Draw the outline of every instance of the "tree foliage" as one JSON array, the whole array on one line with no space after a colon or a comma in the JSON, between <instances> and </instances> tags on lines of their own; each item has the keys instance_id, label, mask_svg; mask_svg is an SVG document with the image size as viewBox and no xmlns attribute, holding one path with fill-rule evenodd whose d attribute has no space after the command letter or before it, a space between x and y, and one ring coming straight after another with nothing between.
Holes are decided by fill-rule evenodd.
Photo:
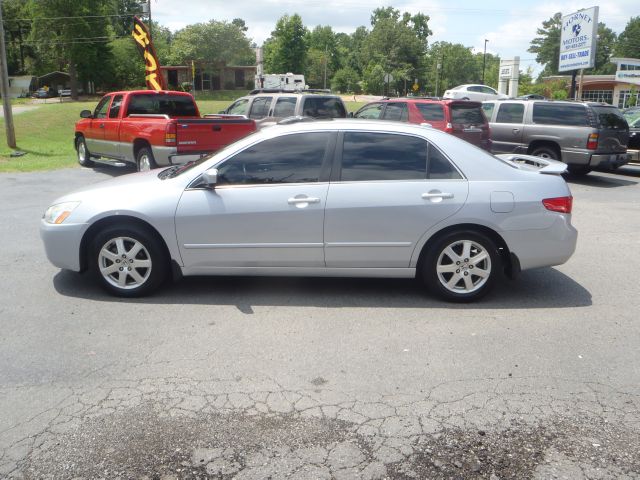
<instances>
[{"instance_id":1,"label":"tree foliage","mask_svg":"<svg viewBox=\"0 0 640 480\"><path fill-rule=\"evenodd\" d=\"M285 15L278 20L275 29L272 33L270 38L264 43L264 65L267 72L272 73L299 73L303 72L306 65L307 49L306 39L308 31L302 22L302 18L297 14L291 16Z\"/></svg>"},{"instance_id":2,"label":"tree foliage","mask_svg":"<svg viewBox=\"0 0 640 480\"><path fill-rule=\"evenodd\" d=\"M619 35L615 49L615 54L617 57L630 58L640 58L640 16L630 18L623 32Z\"/></svg>"},{"instance_id":3,"label":"tree foliage","mask_svg":"<svg viewBox=\"0 0 640 480\"><path fill-rule=\"evenodd\" d=\"M536 61L544 67L539 77L555 75L558 75L559 53L561 30L562 14L559 11L550 18L542 23L542 27L537 29L537 36L532 40L528 51L536 54Z\"/></svg>"}]
</instances>

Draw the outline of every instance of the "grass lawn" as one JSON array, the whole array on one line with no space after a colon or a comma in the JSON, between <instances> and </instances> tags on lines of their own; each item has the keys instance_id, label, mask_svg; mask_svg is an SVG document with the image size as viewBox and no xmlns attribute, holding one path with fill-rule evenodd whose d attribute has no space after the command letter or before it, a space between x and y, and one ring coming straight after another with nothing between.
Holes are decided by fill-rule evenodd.
<instances>
[{"instance_id":1,"label":"grass lawn","mask_svg":"<svg viewBox=\"0 0 640 480\"><path fill-rule=\"evenodd\" d=\"M79 118L80 111L84 109L93 110L98 101L94 100L90 102L79 102L49 103L33 105L34 109L14 114L14 123L18 149L28 153L21 157L10 158L11 149L6 146L6 140L4 119L0 117L0 172L21 172L56 169L77 166L76 154L73 146L74 124ZM202 114L219 112L231 104L231 100L198 100L198 105ZM359 102L345 102L348 110L353 112L365 103ZM21 108L26 105L21 104L15 108Z\"/></svg>"}]
</instances>

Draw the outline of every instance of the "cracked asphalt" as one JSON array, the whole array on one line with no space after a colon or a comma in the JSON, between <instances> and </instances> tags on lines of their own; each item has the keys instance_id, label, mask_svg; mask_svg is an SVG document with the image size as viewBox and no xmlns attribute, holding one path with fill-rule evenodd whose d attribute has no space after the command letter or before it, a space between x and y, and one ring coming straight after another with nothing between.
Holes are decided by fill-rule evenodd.
<instances>
[{"instance_id":1,"label":"cracked asphalt","mask_svg":"<svg viewBox=\"0 0 640 480\"><path fill-rule=\"evenodd\" d=\"M574 199L574 223L579 231L578 251L566 265L523 273L516 282L503 281L487 299L472 305L449 305L426 295L419 284L410 280L255 278L187 278L146 299L125 300L108 297L86 276L58 270L47 262L38 232L39 218L52 199L74 188L122 173L114 169L72 169L37 173L0 175L0 267L0 478L25 479L489 479L640 479L640 339L637 273L640 269L640 166L626 166L615 174L595 172L584 178L569 179Z\"/></svg>"}]
</instances>

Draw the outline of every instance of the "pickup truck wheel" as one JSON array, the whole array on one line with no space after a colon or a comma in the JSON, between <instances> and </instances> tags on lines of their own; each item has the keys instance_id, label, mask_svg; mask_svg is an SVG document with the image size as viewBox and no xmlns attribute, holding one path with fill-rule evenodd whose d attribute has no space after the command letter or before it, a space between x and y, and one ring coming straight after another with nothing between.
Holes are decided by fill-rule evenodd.
<instances>
[{"instance_id":1,"label":"pickup truck wheel","mask_svg":"<svg viewBox=\"0 0 640 480\"><path fill-rule=\"evenodd\" d=\"M157 168L153 154L150 148L146 147L142 147L138 152L137 157L137 171L148 171L152 169Z\"/></svg>"},{"instance_id":2,"label":"pickup truck wheel","mask_svg":"<svg viewBox=\"0 0 640 480\"><path fill-rule=\"evenodd\" d=\"M80 165L84 167L93 167L94 163L90 158L90 152L88 151L84 137L79 136L76 141L77 158Z\"/></svg>"},{"instance_id":3,"label":"pickup truck wheel","mask_svg":"<svg viewBox=\"0 0 640 480\"><path fill-rule=\"evenodd\" d=\"M123 297L137 297L148 294L159 287L167 277L167 260L162 243L152 234L145 229L135 225L129 225L123 226L113 225L106 228L96 235L92 243L90 266L102 286L111 293Z\"/></svg>"}]
</instances>

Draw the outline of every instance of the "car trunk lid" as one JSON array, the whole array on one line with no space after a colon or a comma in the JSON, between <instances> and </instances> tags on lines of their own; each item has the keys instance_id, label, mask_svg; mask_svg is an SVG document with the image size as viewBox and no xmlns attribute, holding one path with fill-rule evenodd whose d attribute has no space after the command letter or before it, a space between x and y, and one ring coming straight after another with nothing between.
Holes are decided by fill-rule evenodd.
<instances>
[{"instance_id":1,"label":"car trunk lid","mask_svg":"<svg viewBox=\"0 0 640 480\"><path fill-rule=\"evenodd\" d=\"M479 146L488 141L490 135L489 126L482 110L482 104L479 102L465 101L450 102L450 127L448 126L447 130L454 135L475 145Z\"/></svg>"},{"instance_id":2,"label":"car trunk lid","mask_svg":"<svg viewBox=\"0 0 640 480\"><path fill-rule=\"evenodd\" d=\"M629 139L629 127L623 115L616 107L603 105L591 107L596 117L592 119L598 129L597 147L595 149L595 153L625 153Z\"/></svg>"}]
</instances>

